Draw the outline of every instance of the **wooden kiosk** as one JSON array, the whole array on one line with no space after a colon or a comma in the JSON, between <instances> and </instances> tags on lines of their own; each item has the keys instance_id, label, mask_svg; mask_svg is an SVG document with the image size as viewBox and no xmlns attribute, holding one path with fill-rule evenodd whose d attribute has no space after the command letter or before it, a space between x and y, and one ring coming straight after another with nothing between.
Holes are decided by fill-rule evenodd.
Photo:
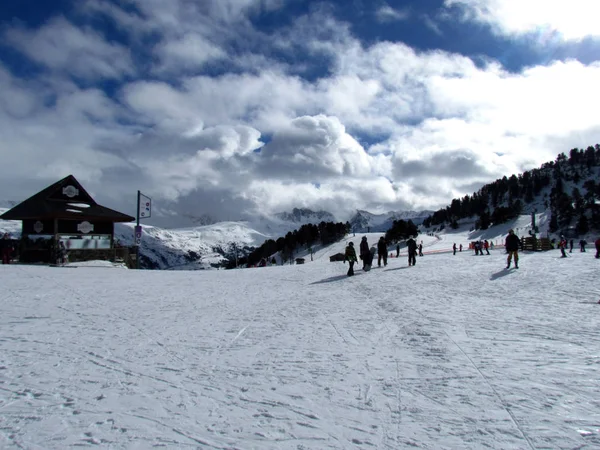
<instances>
[{"instance_id":1,"label":"wooden kiosk","mask_svg":"<svg viewBox=\"0 0 600 450\"><path fill-rule=\"evenodd\" d=\"M21 262L35 262L54 263L53 251L61 240L69 254L69 261L77 261L97 259L114 260L119 257L125 260L129 259L128 255L119 255L121 249L114 249L114 223L135 221L133 217L97 204L76 179L70 175L44 189L1 215L2 220L22 220L22 234L19 258Z\"/></svg>"}]
</instances>

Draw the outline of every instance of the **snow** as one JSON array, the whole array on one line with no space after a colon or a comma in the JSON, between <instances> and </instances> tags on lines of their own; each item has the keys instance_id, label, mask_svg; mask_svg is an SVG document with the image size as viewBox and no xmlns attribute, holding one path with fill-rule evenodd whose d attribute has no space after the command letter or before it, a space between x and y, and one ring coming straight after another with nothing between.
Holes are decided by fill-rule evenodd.
<instances>
[{"instance_id":1,"label":"snow","mask_svg":"<svg viewBox=\"0 0 600 450\"><path fill-rule=\"evenodd\" d=\"M592 244L584 254L576 248L569 258L560 258L559 251L521 254L519 269L505 270L506 256L501 247L478 257L466 249L455 255L448 251L454 242L466 244L475 236L502 241L507 226L472 232L466 222L457 230L446 230L437 236L419 235L426 253L410 268L405 257L388 259L388 266L346 277L347 264L329 262L328 256L343 249L347 240L360 243L361 233L318 251L303 264L232 270L188 271L148 271L101 269L80 264L75 268L18 265L0 266L0 448L55 449L96 445L110 449L185 448L252 449L314 449L389 448L469 449L600 448L600 310L597 277L599 261L595 259ZM370 245L382 234L367 234ZM520 229L527 226L527 218L521 218Z\"/></svg>"}]
</instances>

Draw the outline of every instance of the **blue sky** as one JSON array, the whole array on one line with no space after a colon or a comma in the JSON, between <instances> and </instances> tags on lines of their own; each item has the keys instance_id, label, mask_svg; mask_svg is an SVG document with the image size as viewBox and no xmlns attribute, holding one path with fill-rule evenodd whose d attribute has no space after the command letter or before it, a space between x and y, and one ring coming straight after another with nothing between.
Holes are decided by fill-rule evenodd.
<instances>
[{"instance_id":1,"label":"blue sky","mask_svg":"<svg viewBox=\"0 0 600 450\"><path fill-rule=\"evenodd\" d=\"M0 109L0 148L4 161L0 185L3 199L20 200L71 172L106 205L132 212L137 188L154 197L159 224L182 225L186 215L210 214L219 219L305 207L330 210L342 220L356 208L378 212L406 209L436 209L490 181L537 166L564 151L600 142L600 120L593 108L600 102L600 34L593 18L600 16L600 6L592 0L555 1L473 0L370 1L234 0L121 0L45 1L21 0L0 3L0 88L7 93Z\"/></svg>"}]
</instances>

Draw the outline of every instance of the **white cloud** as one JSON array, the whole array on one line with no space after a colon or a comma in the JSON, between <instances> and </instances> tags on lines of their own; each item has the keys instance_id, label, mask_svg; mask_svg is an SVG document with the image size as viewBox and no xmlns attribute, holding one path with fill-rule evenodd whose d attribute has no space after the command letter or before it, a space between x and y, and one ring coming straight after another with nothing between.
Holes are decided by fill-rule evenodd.
<instances>
[{"instance_id":1,"label":"white cloud","mask_svg":"<svg viewBox=\"0 0 600 450\"><path fill-rule=\"evenodd\" d=\"M375 15L379 22L390 22L407 20L410 16L410 12L406 9L397 9L393 8L387 4L383 4L376 10Z\"/></svg>"},{"instance_id":2,"label":"white cloud","mask_svg":"<svg viewBox=\"0 0 600 450\"><path fill-rule=\"evenodd\" d=\"M156 52L161 60L160 68L162 71L175 72L184 69L198 69L208 62L212 60L226 56L224 51L200 35L191 33L183 35L181 38L164 42L158 45Z\"/></svg>"},{"instance_id":3,"label":"white cloud","mask_svg":"<svg viewBox=\"0 0 600 450\"><path fill-rule=\"evenodd\" d=\"M540 32L547 34L553 31L557 31L567 40L580 40L588 36L600 36L600 29L598 25L598 17L600 17L600 3L595 0L525 0L444 0L447 7L458 6L466 13L466 19L473 19L485 23L491 24L497 32L505 34L519 34Z\"/></svg>"},{"instance_id":4,"label":"white cloud","mask_svg":"<svg viewBox=\"0 0 600 450\"><path fill-rule=\"evenodd\" d=\"M600 142L600 120L593 109L600 103L600 65L569 61L527 68L518 73L507 72L497 61L478 66L468 57L441 51L420 52L401 43L383 42L365 47L342 25L321 10L274 35L272 45L261 54L256 47L236 59L236 71L215 76L192 76L182 67L185 62L196 68L222 55L227 44L216 31L227 21L236 20L244 37L253 35L247 17L268 4L256 2L204 4L224 11L207 10L219 21L199 16L200 2L140 2L140 11L127 13L99 0L86 2L88 10L101 9L142 36L151 31L161 37L152 50L170 79L124 81L114 97L109 97L99 88L83 88L70 81L70 75L107 78L140 73L130 66L101 69L124 48L106 42L101 34L56 18L40 30L13 29L7 33L26 55L51 67L50 75L37 79L19 79L0 66L0 89L8 100L0 105L0 153L7 155L0 169L0 191L13 193L2 197L16 199L32 194L23 188L40 177L49 183L71 172L103 197L128 205L124 193L142 189L167 209L191 211L201 203L203 211L215 215L237 208L275 212L297 206L327 209L340 215L361 207L379 212L401 208L438 208L496 178L536 167L568 149ZM61 35L56 28L65 28L67 35L84 38L79 48L70 39L66 49L72 56L85 51L97 56L87 69L53 54L54 44L42 60L40 37ZM303 54L309 71L313 60L330 64L320 77L302 78L299 71L271 57L269 50ZM231 39L238 28L226 27Z\"/></svg>"},{"instance_id":5,"label":"white cloud","mask_svg":"<svg viewBox=\"0 0 600 450\"><path fill-rule=\"evenodd\" d=\"M16 48L22 51L33 60L51 69L89 79L104 78L120 78L134 73L134 68L129 51L122 45L107 42L99 33L91 29L83 29L75 26L64 18L60 17L52 20L37 30L31 30L20 27L9 28L4 34L6 41Z\"/></svg>"}]
</instances>

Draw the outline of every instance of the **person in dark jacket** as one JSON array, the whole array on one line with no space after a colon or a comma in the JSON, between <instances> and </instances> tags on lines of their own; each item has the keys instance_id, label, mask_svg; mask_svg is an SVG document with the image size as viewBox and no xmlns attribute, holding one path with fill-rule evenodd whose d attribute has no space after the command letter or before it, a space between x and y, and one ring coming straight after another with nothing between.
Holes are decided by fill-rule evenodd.
<instances>
[{"instance_id":1,"label":"person in dark jacket","mask_svg":"<svg viewBox=\"0 0 600 450\"><path fill-rule=\"evenodd\" d=\"M385 239L382 235L379 240L377 245L378 261L378 267L381 267L381 263L383 259L384 266L387 266L387 245L385 241Z\"/></svg>"},{"instance_id":2,"label":"person in dark jacket","mask_svg":"<svg viewBox=\"0 0 600 450\"><path fill-rule=\"evenodd\" d=\"M409 266L414 266L416 263L416 259L417 245L415 240L412 237L407 240L408 258L408 260Z\"/></svg>"},{"instance_id":3,"label":"person in dark jacket","mask_svg":"<svg viewBox=\"0 0 600 450\"><path fill-rule=\"evenodd\" d=\"M2 257L2 264L10 264L11 256L13 248L12 243L9 237L8 233L4 233L3 237L0 241L0 250Z\"/></svg>"},{"instance_id":4,"label":"person in dark jacket","mask_svg":"<svg viewBox=\"0 0 600 450\"><path fill-rule=\"evenodd\" d=\"M596 253L595 258L600 258L600 238L598 238L595 242Z\"/></svg>"},{"instance_id":5,"label":"person in dark jacket","mask_svg":"<svg viewBox=\"0 0 600 450\"><path fill-rule=\"evenodd\" d=\"M569 243L569 253L573 253L572 252L574 246L574 242L572 238Z\"/></svg>"},{"instance_id":6,"label":"person in dark jacket","mask_svg":"<svg viewBox=\"0 0 600 450\"><path fill-rule=\"evenodd\" d=\"M510 229L505 241L505 248L508 254L507 260L507 264L506 269L510 268L512 258L514 258L515 269L516 267L518 270L518 251L520 247L520 241L517 235L514 234L514 230Z\"/></svg>"},{"instance_id":7,"label":"person in dark jacket","mask_svg":"<svg viewBox=\"0 0 600 450\"><path fill-rule=\"evenodd\" d=\"M586 252L585 246L587 245L587 241L585 239L581 239L579 242L580 246L580 252Z\"/></svg>"},{"instance_id":8,"label":"person in dark jacket","mask_svg":"<svg viewBox=\"0 0 600 450\"><path fill-rule=\"evenodd\" d=\"M371 268L370 267L371 263L372 263L370 250L366 235L365 237L364 235L363 237L360 244L360 258L362 259L363 263L363 270L367 270L367 267Z\"/></svg>"},{"instance_id":9,"label":"person in dark jacket","mask_svg":"<svg viewBox=\"0 0 600 450\"><path fill-rule=\"evenodd\" d=\"M456 252L457 248L456 243L453 243L453 255L456 255Z\"/></svg>"},{"instance_id":10,"label":"person in dark jacket","mask_svg":"<svg viewBox=\"0 0 600 450\"><path fill-rule=\"evenodd\" d=\"M396 258L398 258L400 253L400 244L397 244L396 247Z\"/></svg>"},{"instance_id":11,"label":"person in dark jacket","mask_svg":"<svg viewBox=\"0 0 600 450\"><path fill-rule=\"evenodd\" d=\"M422 255L423 257L423 241L421 241L418 246L418 250L420 258Z\"/></svg>"},{"instance_id":12,"label":"person in dark jacket","mask_svg":"<svg viewBox=\"0 0 600 450\"><path fill-rule=\"evenodd\" d=\"M348 261L349 265L349 268L347 274L349 276L353 276L354 272L353 267L355 262L357 262L357 257L353 242L349 242L345 250L345 261Z\"/></svg>"}]
</instances>

